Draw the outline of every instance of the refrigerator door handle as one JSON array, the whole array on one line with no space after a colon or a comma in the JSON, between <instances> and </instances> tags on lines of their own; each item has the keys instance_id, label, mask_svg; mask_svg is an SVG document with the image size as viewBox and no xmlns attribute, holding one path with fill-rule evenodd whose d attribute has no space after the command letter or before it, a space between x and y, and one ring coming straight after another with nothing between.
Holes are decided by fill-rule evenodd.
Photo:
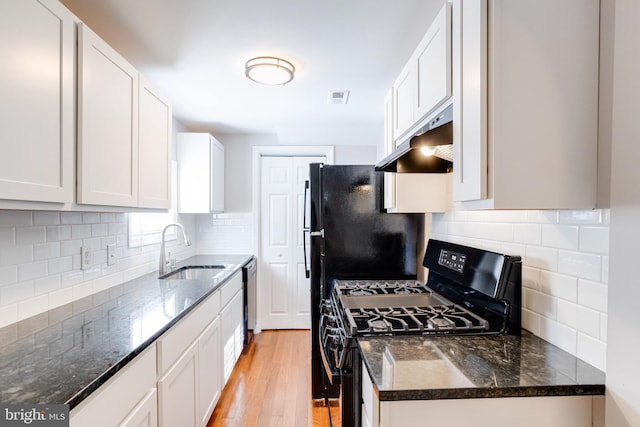
<instances>
[{"instance_id":1,"label":"refrigerator door handle","mask_svg":"<svg viewBox=\"0 0 640 427\"><path fill-rule=\"evenodd\" d=\"M310 263L307 262L307 254L306 233L310 233L310 229L307 225L307 194L309 190L310 186L310 181L306 179L305 183L303 205L303 227L302 231L303 243L303 253L304 261L305 277L310 279Z\"/></svg>"}]
</instances>

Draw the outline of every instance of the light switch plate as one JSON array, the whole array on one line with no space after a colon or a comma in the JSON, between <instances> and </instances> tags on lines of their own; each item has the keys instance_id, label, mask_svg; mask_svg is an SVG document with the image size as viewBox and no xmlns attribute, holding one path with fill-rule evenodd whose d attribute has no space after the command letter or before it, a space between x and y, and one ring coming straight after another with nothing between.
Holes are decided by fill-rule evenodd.
<instances>
[{"instance_id":1,"label":"light switch plate","mask_svg":"<svg viewBox=\"0 0 640 427\"><path fill-rule=\"evenodd\" d=\"M86 269L90 267L91 265L91 253L89 247L85 246L81 246L81 269Z\"/></svg>"}]
</instances>

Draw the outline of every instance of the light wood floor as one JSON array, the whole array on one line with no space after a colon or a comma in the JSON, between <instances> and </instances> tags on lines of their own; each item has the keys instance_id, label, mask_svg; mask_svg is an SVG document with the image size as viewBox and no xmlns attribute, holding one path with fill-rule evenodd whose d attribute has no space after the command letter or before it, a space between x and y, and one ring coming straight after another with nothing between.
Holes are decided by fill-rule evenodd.
<instances>
[{"instance_id":1,"label":"light wood floor","mask_svg":"<svg viewBox=\"0 0 640 427\"><path fill-rule=\"evenodd\" d=\"M330 425L327 406L315 406L311 399L310 380L310 338L309 331L267 331L254 335L254 340L246 353L241 356L223 392L207 427L222 426L247 427L254 426L284 426L299 427L303 426L324 427ZM334 427L341 426L338 404L331 406L331 416Z\"/></svg>"}]
</instances>

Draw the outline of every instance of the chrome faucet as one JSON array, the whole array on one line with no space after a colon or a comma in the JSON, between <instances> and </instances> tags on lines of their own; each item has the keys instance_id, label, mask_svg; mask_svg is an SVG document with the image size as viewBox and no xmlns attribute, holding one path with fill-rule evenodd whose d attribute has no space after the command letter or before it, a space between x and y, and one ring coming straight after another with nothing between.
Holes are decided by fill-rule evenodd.
<instances>
[{"instance_id":1,"label":"chrome faucet","mask_svg":"<svg viewBox=\"0 0 640 427\"><path fill-rule=\"evenodd\" d=\"M182 232L184 241L186 246L191 246L192 244L187 235L184 228L181 224L177 223L170 223L162 229L160 250L159 265L159 277L167 273L167 267L171 262L166 260L165 245L165 233L168 228L174 226L179 228Z\"/></svg>"}]
</instances>

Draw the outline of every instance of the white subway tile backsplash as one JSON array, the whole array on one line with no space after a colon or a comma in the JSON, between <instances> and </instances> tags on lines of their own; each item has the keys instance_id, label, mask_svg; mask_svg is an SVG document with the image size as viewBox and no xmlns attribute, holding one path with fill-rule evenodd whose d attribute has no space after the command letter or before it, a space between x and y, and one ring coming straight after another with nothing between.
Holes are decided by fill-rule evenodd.
<instances>
[{"instance_id":1,"label":"white subway tile backsplash","mask_svg":"<svg viewBox=\"0 0 640 427\"><path fill-rule=\"evenodd\" d=\"M22 282L10 285L4 286L0 289L0 304L4 306L16 303L34 297L35 294L33 281L29 281L27 282Z\"/></svg>"},{"instance_id":2,"label":"white subway tile backsplash","mask_svg":"<svg viewBox=\"0 0 640 427\"><path fill-rule=\"evenodd\" d=\"M101 215L100 213L90 212L83 212L82 215L82 223L87 224L93 224L100 223L101 221Z\"/></svg>"},{"instance_id":3,"label":"white subway tile backsplash","mask_svg":"<svg viewBox=\"0 0 640 427\"><path fill-rule=\"evenodd\" d=\"M63 241L60 243L61 247L61 256L65 256L80 255L81 251L82 244L82 240L70 240L66 241Z\"/></svg>"},{"instance_id":4,"label":"white subway tile backsplash","mask_svg":"<svg viewBox=\"0 0 640 427\"><path fill-rule=\"evenodd\" d=\"M541 289L544 293L573 302L577 302L577 278L543 270L541 270L540 277Z\"/></svg>"},{"instance_id":5,"label":"white subway tile backsplash","mask_svg":"<svg viewBox=\"0 0 640 427\"><path fill-rule=\"evenodd\" d=\"M94 237L106 236L108 233L108 224L93 224L91 227L91 235Z\"/></svg>"},{"instance_id":6,"label":"white subway tile backsplash","mask_svg":"<svg viewBox=\"0 0 640 427\"><path fill-rule=\"evenodd\" d=\"M46 243L38 244L34 245L34 260L42 260L54 258L59 258L61 254L61 247L60 242L52 242L50 243Z\"/></svg>"},{"instance_id":7,"label":"white subway tile backsplash","mask_svg":"<svg viewBox=\"0 0 640 427\"><path fill-rule=\"evenodd\" d=\"M71 230L71 238L74 239L82 239L91 237L91 225L89 224L85 224L83 225L72 225Z\"/></svg>"},{"instance_id":8,"label":"white subway tile backsplash","mask_svg":"<svg viewBox=\"0 0 640 427\"><path fill-rule=\"evenodd\" d=\"M72 256L66 256L55 259L49 260L48 264L49 274L56 274L65 272L69 271L73 269L73 260Z\"/></svg>"},{"instance_id":9,"label":"white subway tile backsplash","mask_svg":"<svg viewBox=\"0 0 640 427\"><path fill-rule=\"evenodd\" d=\"M56 225L61 223L60 212L42 211L34 211L33 214L33 225Z\"/></svg>"},{"instance_id":10,"label":"white subway tile backsplash","mask_svg":"<svg viewBox=\"0 0 640 427\"><path fill-rule=\"evenodd\" d=\"M4 305L0 306L0 325L7 325L18 321L18 304L12 304L10 305Z\"/></svg>"},{"instance_id":11,"label":"white subway tile backsplash","mask_svg":"<svg viewBox=\"0 0 640 427\"><path fill-rule=\"evenodd\" d=\"M50 293L55 291L61 288L61 275L51 275L45 277L34 280L34 291L36 296Z\"/></svg>"},{"instance_id":12,"label":"white subway tile backsplash","mask_svg":"<svg viewBox=\"0 0 640 427\"><path fill-rule=\"evenodd\" d=\"M608 295L608 287L601 283L580 279L578 282L578 303L583 306L591 308L600 312L601 313L607 313Z\"/></svg>"},{"instance_id":13,"label":"white subway tile backsplash","mask_svg":"<svg viewBox=\"0 0 640 427\"><path fill-rule=\"evenodd\" d=\"M534 290L523 288L524 302L524 306L530 310L549 318L555 319L557 315L557 300L549 295Z\"/></svg>"},{"instance_id":14,"label":"white subway tile backsplash","mask_svg":"<svg viewBox=\"0 0 640 427\"><path fill-rule=\"evenodd\" d=\"M558 271L558 250L554 248L548 248L536 246L526 246L525 263L531 267L533 267L550 271Z\"/></svg>"},{"instance_id":15,"label":"white subway tile backsplash","mask_svg":"<svg viewBox=\"0 0 640 427\"><path fill-rule=\"evenodd\" d=\"M18 270L16 265L11 265L13 266L0 267L0 286L15 283L18 281Z\"/></svg>"},{"instance_id":16,"label":"white subway tile backsplash","mask_svg":"<svg viewBox=\"0 0 640 427\"><path fill-rule=\"evenodd\" d=\"M519 243L539 245L541 243L542 233L542 226L539 224L518 224L514 226L514 241Z\"/></svg>"},{"instance_id":17,"label":"white subway tile backsplash","mask_svg":"<svg viewBox=\"0 0 640 427\"><path fill-rule=\"evenodd\" d=\"M541 270L533 268L527 266L523 266L522 271L522 286L530 289L541 290L540 280L540 276ZM515 252L507 252L510 253L517 253Z\"/></svg>"},{"instance_id":18,"label":"white subway tile backsplash","mask_svg":"<svg viewBox=\"0 0 640 427\"><path fill-rule=\"evenodd\" d=\"M563 324L547 318L541 317L540 322L540 337L548 341L572 354L577 355L577 331Z\"/></svg>"},{"instance_id":19,"label":"white subway tile backsplash","mask_svg":"<svg viewBox=\"0 0 640 427\"><path fill-rule=\"evenodd\" d=\"M18 277L19 281L26 281L42 277L47 276L48 272L48 262L44 261L39 261L37 262L27 263L18 265Z\"/></svg>"},{"instance_id":20,"label":"white subway tile backsplash","mask_svg":"<svg viewBox=\"0 0 640 427\"><path fill-rule=\"evenodd\" d=\"M594 255L585 253L560 250L558 258L558 271L565 274L596 281L601 280L601 259L598 255Z\"/></svg>"},{"instance_id":21,"label":"white subway tile backsplash","mask_svg":"<svg viewBox=\"0 0 640 427\"><path fill-rule=\"evenodd\" d=\"M82 213L80 212L62 212L60 213L61 217L61 224L82 224Z\"/></svg>"},{"instance_id":22,"label":"white subway tile backsplash","mask_svg":"<svg viewBox=\"0 0 640 427\"><path fill-rule=\"evenodd\" d=\"M586 252L600 254L608 254L609 250L609 228L602 226L583 226L580 230L580 243L579 248L581 252Z\"/></svg>"},{"instance_id":23,"label":"white subway tile backsplash","mask_svg":"<svg viewBox=\"0 0 640 427\"><path fill-rule=\"evenodd\" d=\"M63 225L59 226L50 226L46 228L46 240L50 242L58 241L67 240L71 239L71 226L67 225Z\"/></svg>"},{"instance_id":24,"label":"white subway tile backsplash","mask_svg":"<svg viewBox=\"0 0 640 427\"><path fill-rule=\"evenodd\" d=\"M560 223L569 224L601 224L603 215L602 214L602 210L581 210L579 211L559 211L559 217Z\"/></svg>"},{"instance_id":25,"label":"white subway tile backsplash","mask_svg":"<svg viewBox=\"0 0 640 427\"><path fill-rule=\"evenodd\" d=\"M606 368L606 343L584 334L578 333L577 340L577 356L596 367L604 371Z\"/></svg>"},{"instance_id":26,"label":"white subway tile backsplash","mask_svg":"<svg viewBox=\"0 0 640 427\"><path fill-rule=\"evenodd\" d=\"M32 227L16 228L16 245L27 245L37 243L44 243L46 240L46 228L43 226L36 227Z\"/></svg>"},{"instance_id":27,"label":"white subway tile backsplash","mask_svg":"<svg viewBox=\"0 0 640 427\"><path fill-rule=\"evenodd\" d=\"M602 368L606 345L608 263L610 210L562 211L541 210L521 211L490 211L457 211L432 215L430 237L521 256L523 260L523 299L522 322L524 328L560 347ZM512 228L512 234L498 231Z\"/></svg>"},{"instance_id":28,"label":"white subway tile backsplash","mask_svg":"<svg viewBox=\"0 0 640 427\"><path fill-rule=\"evenodd\" d=\"M579 241L578 226L542 225L542 246L549 247L574 250L578 249Z\"/></svg>"},{"instance_id":29,"label":"white subway tile backsplash","mask_svg":"<svg viewBox=\"0 0 640 427\"><path fill-rule=\"evenodd\" d=\"M17 246L4 248L0 248L0 266L6 266L29 262L33 261L34 257L33 250L33 246L29 245L22 246Z\"/></svg>"},{"instance_id":30,"label":"white subway tile backsplash","mask_svg":"<svg viewBox=\"0 0 640 427\"><path fill-rule=\"evenodd\" d=\"M32 217L32 212L28 211L13 211L5 210L0 212L0 227L10 226L11 227L16 227L29 226L33 224Z\"/></svg>"},{"instance_id":31,"label":"white subway tile backsplash","mask_svg":"<svg viewBox=\"0 0 640 427\"><path fill-rule=\"evenodd\" d=\"M600 335L600 313L592 309L586 308L574 303L562 300L558 300L557 309L558 310L557 321L579 331L587 334L598 339Z\"/></svg>"},{"instance_id":32,"label":"white subway tile backsplash","mask_svg":"<svg viewBox=\"0 0 640 427\"><path fill-rule=\"evenodd\" d=\"M15 245L15 229L12 227L4 227L0 228L0 247L4 247L13 246Z\"/></svg>"}]
</instances>

